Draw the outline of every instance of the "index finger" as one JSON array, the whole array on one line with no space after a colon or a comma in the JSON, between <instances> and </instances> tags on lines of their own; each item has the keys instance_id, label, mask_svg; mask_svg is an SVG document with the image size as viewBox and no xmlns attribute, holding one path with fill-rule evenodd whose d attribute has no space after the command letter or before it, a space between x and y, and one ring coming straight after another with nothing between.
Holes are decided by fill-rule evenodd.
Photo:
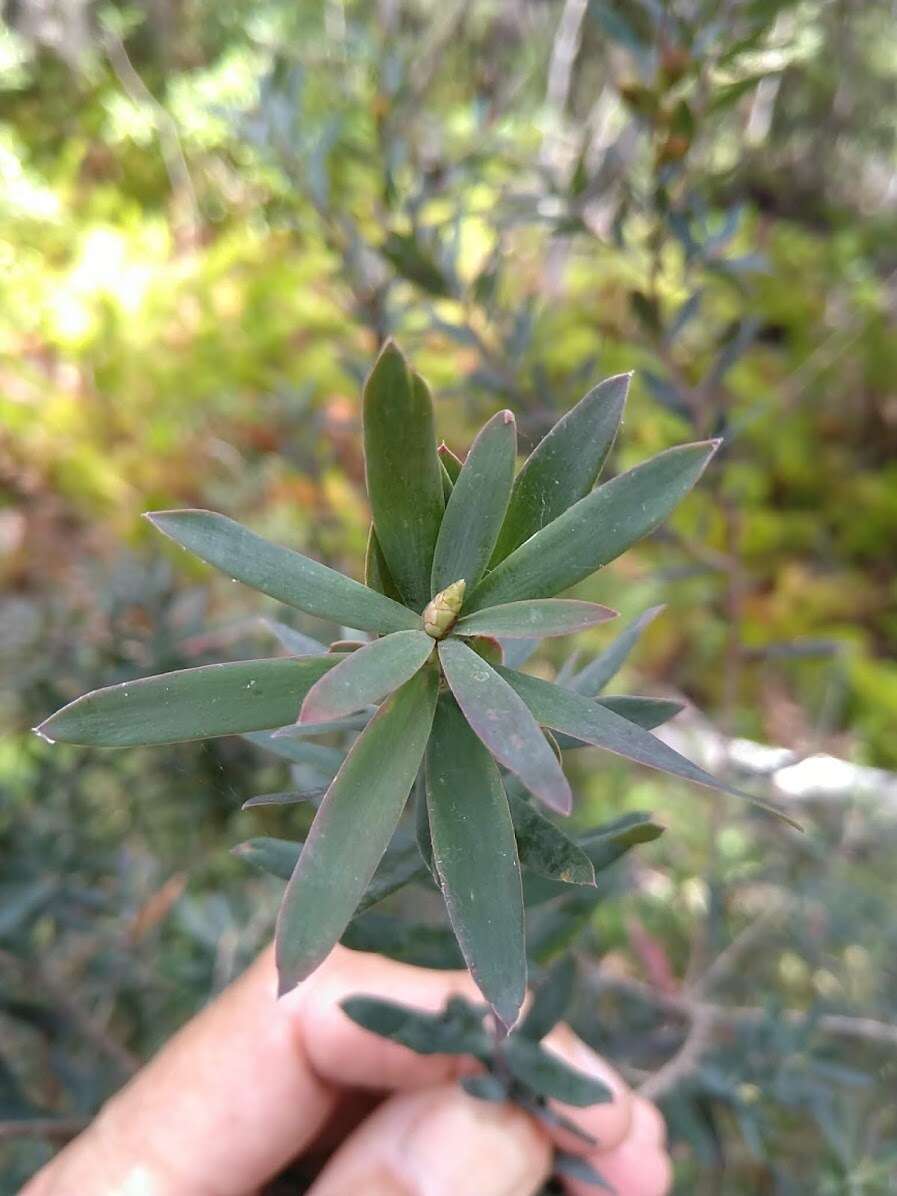
<instances>
[{"instance_id":1,"label":"index finger","mask_svg":"<svg viewBox=\"0 0 897 1196\"><path fill-rule=\"evenodd\" d=\"M456 1074L459 1060L443 1056L424 1057L363 1031L343 1014L338 1003L352 993L363 992L438 1011L452 994L474 995L475 989L466 973L427 971L338 947L311 979L278 1002L273 954L269 948L236 983L185 1026L101 1112L90 1128L26 1186L21 1196L70 1196L74 1191L99 1196L136 1192L146 1196L242 1196L277 1173L318 1135L335 1108L340 1087L399 1088L437 1083Z\"/></svg>"}]
</instances>

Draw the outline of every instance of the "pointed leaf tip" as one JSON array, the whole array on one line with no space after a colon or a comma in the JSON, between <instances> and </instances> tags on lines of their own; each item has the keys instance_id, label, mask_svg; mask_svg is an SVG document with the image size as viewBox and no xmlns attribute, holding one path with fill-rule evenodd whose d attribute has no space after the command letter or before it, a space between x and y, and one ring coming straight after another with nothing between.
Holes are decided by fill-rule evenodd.
<instances>
[{"instance_id":1,"label":"pointed leaf tip","mask_svg":"<svg viewBox=\"0 0 897 1196\"><path fill-rule=\"evenodd\" d=\"M486 568L498 538L511 493L516 457L516 425L512 414L506 410L492 417L478 433L459 472L448 500L436 542L431 575L431 593L440 591L457 578L465 577L469 592L475 587Z\"/></svg>"}]
</instances>

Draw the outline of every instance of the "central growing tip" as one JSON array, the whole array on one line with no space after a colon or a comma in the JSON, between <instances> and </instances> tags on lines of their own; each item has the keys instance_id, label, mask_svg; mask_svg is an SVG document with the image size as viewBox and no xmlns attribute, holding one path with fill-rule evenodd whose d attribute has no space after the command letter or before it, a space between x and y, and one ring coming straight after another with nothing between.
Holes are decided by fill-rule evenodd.
<instances>
[{"instance_id":1,"label":"central growing tip","mask_svg":"<svg viewBox=\"0 0 897 1196\"><path fill-rule=\"evenodd\" d=\"M466 585L465 579L461 579L452 583L432 598L423 612L423 626L426 633L436 640L444 638L455 624L463 603Z\"/></svg>"}]
</instances>

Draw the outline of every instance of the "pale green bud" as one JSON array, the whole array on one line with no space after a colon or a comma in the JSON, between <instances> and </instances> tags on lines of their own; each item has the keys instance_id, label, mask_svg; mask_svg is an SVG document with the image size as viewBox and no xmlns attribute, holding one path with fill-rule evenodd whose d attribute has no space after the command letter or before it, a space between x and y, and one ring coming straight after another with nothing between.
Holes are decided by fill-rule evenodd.
<instances>
[{"instance_id":1,"label":"pale green bud","mask_svg":"<svg viewBox=\"0 0 897 1196\"><path fill-rule=\"evenodd\" d=\"M434 639L441 639L449 632L456 621L462 607L466 585L465 579L461 579L451 584L435 596L425 608L422 616L424 629Z\"/></svg>"}]
</instances>

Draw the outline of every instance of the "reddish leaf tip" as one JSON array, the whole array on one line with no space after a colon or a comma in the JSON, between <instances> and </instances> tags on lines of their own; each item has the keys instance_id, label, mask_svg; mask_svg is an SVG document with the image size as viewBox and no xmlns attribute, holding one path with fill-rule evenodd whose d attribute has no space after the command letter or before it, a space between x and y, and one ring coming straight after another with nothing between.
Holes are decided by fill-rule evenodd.
<instances>
[{"instance_id":1,"label":"reddish leaf tip","mask_svg":"<svg viewBox=\"0 0 897 1196\"><path fill-rule=\"evenodd\" d=\"M512 411L508 409L503 409L500 413L502 421L505 425L515 423L515 417Z\"/></svg>"}]
</instances>

